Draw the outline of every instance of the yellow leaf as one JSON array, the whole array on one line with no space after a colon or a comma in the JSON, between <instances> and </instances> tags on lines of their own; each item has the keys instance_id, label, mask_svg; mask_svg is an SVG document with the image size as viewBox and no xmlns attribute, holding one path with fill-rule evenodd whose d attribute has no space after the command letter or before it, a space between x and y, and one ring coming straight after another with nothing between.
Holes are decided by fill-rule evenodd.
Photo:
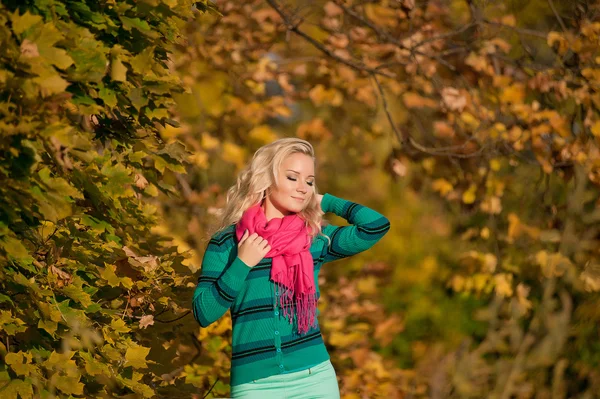
<instances>
[{"instance_id":1,"label":"yellow leaf","mask_svg":"<svg viewBox=\"0 0 600 399\"><path fill-rule=\"evenodd\" d=\"M224 142L222 148L222 158L226 161L235 164L240 170L244 166L246 158L246 150L243 148L233 143L229 142Z\"/></svg>"},{"instance_id":2,"label":"yellow leaf","mask_svg":"<svg viewBox=\"0 0 600 399\"><path fill-rule=\"evenodd\" d=\"M49 320L44 320L40 319L38 322L38 326L36 326L40 329L43 329L51 335L53 336L56 331L58 326L57 322Z\"/></svg>"},{"instance_id":3,"label":"yellow leaf","mask_svg":"<svg viewBox=\"0 0 600 399\"><path fill-rule=\"evenodd\" d=\"M465 278L461 276L457 275L456 275L454 276L453 276L450 282L450 285L454 291L459 292L461 292L465 287Z\"/></svg>"},{"instance_id":4,"label":"yellow leaf","mask_svg":"<svg viewBox=\"0 0 600 399\"><path fill-rule=\"evenodd\" d=\"M277 139L277 134L267 125L260 125L255 127L248 133L248 137L261 145L271 143Z\"/></svg>"},{"instance_id":5,"label":"yellow leaf","mask_svg":"<svg viewBox=\"0 0 600 399\"><path fill-rule=\"evenodd\" d=\"M309 91L309 97L313 103L317 106L325 105L329 105L338 106L342 104L343 96L336 88L326 89L322 84L318 84Z\"/></svg>"},{"instance_id":6,"label":"yellow leaf","mask_svg":"<svg viewBox=\"0 0 600 399\"><path fill-rule=\"evenodd\" d=\"M467 126L468 127L472 129L476 129L479 125L480 123L476 117L472 114L469 112L465 111L460 114L460 118Z\"/></svg>"},{"instance_id":7,"label":"yellow leaf","mask_svg":"<svg viewBox=\"0 0 600 399\"><path fill-rule=\"evenodd\" d=\"M106 280L111 287L117 287L120 285L121 279L117 276L115 272L116 270L116 265L114 265L106 264L106 267L101 271L100 276L101 277Z\"/></svg>"},{"instance_id":8,"label":"yellow leaf","mask_svg":"<svg viewBox=\"0 0 600 399\"><path fill-rule=\"evenodd\" d=\"M191 162L195 165L203 169L208 169L209 165L209 158L207 153L203 151L199 150L198 150L192 154L189 158L190 162Z\"/></svg>"},{"instance_id":9,"label":"yellow leaf","mask_svg":"<svg viewBox=\"0 0 600 399\"><path fill-rule=\"evenodd\" d=\"M512 27L516 26L516 19L514 15L510 14L508 15L506 15L501 18L501 23L505 25L512 26Z\"/></svg>"},{"instance_id":10,"label":"yellow leaf","mask_svg":"<svg viewBox=\"0 0 600 399\"><path fill-rule=\"evenodd\" d=\"M500 94L500 98L501 102L506 103L522 103L525 97L525 89L523 84L517 83L513 83L515 84L509 86L503 90Z\"/></svg>"},{"instance_id":11,"label":"yellow leaf","mask_svg":"<svg viewBox=\"0 0 600 399\"><path fill-rule=\"evenodd\" d=\"M454 189L453 188L452 184L447 181L448 180L441 178L437 178L432 184L432 186L433 190L440 193L440 195L445 196L450 192Z\"/></svg>"},{"instance_id":12,"label":"yellow leaf","mask_svg":"<svg viewBox=\"0 0 600 399\"><path fill-rule=\"evenodd\" d=\"M32 14L27 11L22 15L19 15L17 10L11 17L12 21L12 29L15 33L20 34L38 23L42 21L42 17L38 15Z\"/></svg>"},{"instance_id":13,"label":"yellow leaf","mask_svg":"<svg viewBox=\"0 0 600 399\"><path fill-rule=\"evenodd\" d=\"M462 201L466 204L471 204L475 202L476 196L476 186L477 185L473 184L469 187L469 189L464 192L462 196Z\"/></svg>"},{"instance_id":14,"label":"yellow leaf","mask_svg":"<svg viewBox=\"0 0 600 399\"><path fill-rule=\"evenodd\" d=\"M150 348L144 347L133 343L133 346L129 347L126 352L125 357L126 362L125 365L130 365L136 368L147 368L146 357L150 353Z\"/></svg>"},{"instance_id":15,"label":"yellow leaf","mask_svg":"<svg viewBox=\"0 0 600 399\"><path fill-rule=\"evenodd\" d=\"M572 262L570 260L570 259L559 253L548 254L546 251L539 251L536 255L536 261L540 266L543 273L547 278L558 276L562 276L566 272L573 268Z\"/></svg>"},{"instance_id":16,"label":"yellow leaf","mask_svg":"<svg viewBox=\"0 0 600 399\"><path fill-rule=\"evenodd\" d=\"M278 115L285 117L290 117L292 114L292 112L287 106L283 105L279 105L274 108L274 112Z\"/></svg>"},{"instance_id":17,"label":"yellow leaf","mask_svg":"<svg viewBox=\"0 0 600 399\"><path fill-rule=\"evenodd\" d=\"M347 347L361 342L365 338L364 334L359 332L347 333L340 332L336 331L332 331L330 337L330 344L334 346L343 347Z\"/></svg>"},{"instance_id":18,"label":"yellow leaf","mask_svg":"<svg viewBox=\"0 0 600 399\"><path fill-rule=\"evenodd\" d=\"M487 72L491 67L488 63L485 57L479 55L473 52L471 52L467 57L465 60L465 63L470 66L475 70L479 72Z\"/></svg>"},{"instance_id":19,"label":"yellow leaf","mask_svg":"<svg viewBox=\"0 0 600 399\"><path fill-rule=\"evenodd\" d=\"M39 85L41 90L41 95L44 97L50 96L59 93L64 92L69 85L67 81L57 74L53 74L55 75L42 77L42 76L33 79L33 81Z\"/></svg>"},{"instance_id":20,"label":"yellow leaf","mask_svg":"<svg viewBox=\"0 0 600 399\"><path fill-rule=\"evenodd\" d=\"M433 108L437 108L438 102L432 99L424 97L416 93L412 92L406 92L403 96L403 101L406 107L411 108L419 108L424 107Z\"/></svg>"},{"instance_id":21,"label":"yellow leaf","mask_svg":"<svg viewBox=\"0 0 600 399\"><path fill-rule=\"evenodd\" d=\"M513 274L502 273L494 276L495 290L497 294L503 297L509 297L513 295L513 291L512 286Z\"/></svg>"},{"instance_id":22,"label":"yellow leaf","mask_svg":"<svg viewBox=\"0 0 600 399\"><path fill-rule=\"evenodd\" d=\"M482 292L486 286L489 280L489 274L480 273L476 273L472 276L472 280L473 288L476 292Z\"/></svg>"},{"instance_id":23,"label":"yellow leaf","mask_svg":"<svg viewBox=\"0 0 600 399\"><path fill-rule=\"evenodd\" d=\"M600 137L600 121L596 121L591 127L590 129L592 133L595 137Z\"/></svg>"},{"instance_id":24,"label":"yellow leaf","mask_svg":"<svg viewBox=\"0 0 600 399\"><path fill-rule=\"evenodd\" d=\"M332 133L325 125L323 119L319 118L314 119L303 123L298 126L296 133L298 137L306 140L317 139L321 140L328 139L332 137Z\"/></svg>"},{"instance_id":25,"label":"yellow leaf","mask_svg":"<svg viewBox=\"0 0 600 399\"><path fill-rule=\"evenodd\" d=\"M395 10L390 7L387 7L371 3L367 3L364 7L366 16L373 21L377 21L378 24L385 26L392 27L397 25L400 21L399 15L397 15Z\"/></svg>"},{"instance_id":26,"label":"yellow leaf","mask_svg":"<svg viewBox=\"0 0 600 399\"><path fill-rule=\"evenodd\" d=\"M120 333L126 333L131 331L131 329L126 325L125 321L119 318L111 320L111 327L115 332Z\"/></svg>"},{"instance_id":27,"label":"yellow leaf","mask_svg":"<svg viewBox=\"0 0 600 399\"><path fill-rule=\"evenodd\" d=\"M490 160L490 169L494 171L499 171L501 167L501 163L499 159L495 158L495 159Z\"/></svg>"},{"instance_id":28,"label":"yellow leaf","mask_svg":"<svg viewBox=\"0 0 600 399\"><path fill-rule=\"evenodd\" d=\"M547 38L547 43L549 47L553 47L555 43L558 43L558 54L563 55L565 54L568 49L568 44L567 40L563 37L561 33L554 31L552 31L548 33Z\"/></svg>"},{"instance_id":29,"label":"yellow leaf","mask_svg":"<svg viewBox=\"0 0 600 399\"><path fill-rule=\"evenodd\" d=\"M357 287L358 292L362 294L367 294L367 295L376 293L378 290L378 279L373 276L367 276L369 277L362 278L358 280Z\"/></svg>"},{"instance_id":30,"label":"yellow leaf","mask_svg":"<svg viewBox=\"0 0 600 399\"><path fill-rule=\"evenodd\" d=\"M203 131L201 139L201 143L202 147L206 150L210 150L214 149L218 147L220 143L219 140L215 138L208 133Z\"/></svg>"},{"instance_id":31,"label":"yellow leaf","mask_svg":"<svg viewBox=\"0 0 600 399\"><path fill-rule=\"evenodd\" d=\"M502 210L502 206L500 198L495 196L489 196L484 199L481 204L480 207L483 212L490 214L499 214Z\"/></svg>"},{"instance_id":32,"label":"yellow leaf","mask_svg":"<svg viewBox=\"0 0 600 399\"><path fill-rule=\"evenodd\" d=\"M128 79L126 79L127 67L122 63L121 59L115 56L113 56L111 64L111 78L116 81L124 82Z\"/></svg>"}]
</instances>

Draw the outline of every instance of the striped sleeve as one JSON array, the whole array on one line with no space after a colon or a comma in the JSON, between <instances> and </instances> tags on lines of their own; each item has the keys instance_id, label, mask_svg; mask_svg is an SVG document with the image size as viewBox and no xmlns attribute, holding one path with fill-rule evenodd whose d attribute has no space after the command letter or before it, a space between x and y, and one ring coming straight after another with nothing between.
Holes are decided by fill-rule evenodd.
<instances>
[{"instance_id":1,"label":"striped sleeve","mask_svg":"<svg viewBox=\"0 0 600 399\"><path fill-rule=\"evenodd\" d=\"M345 219L351 225L347 226L340 226L328 225L323 228L323 233L330 237L332 243L328 246L325 246L323 252L324 262L330 262L357 254L370 248L382 238L390 230L390 222L385 216L374 210L365 206L325 193L322 199L321 206L324 212L331 212Z\"/></svg>"},{"instance_id":2,"label":"striped sleeve","mask_svg":"<svg viewBox=\"0 0 600 399\"><path fill-rule=\"evenodd\" d=\"M220 318L231 306L240 291L251 268L247 265L237 256L231 261L227 247L227 239L231 239L231 232L223 236L213 237L209 242L203 257L200 274L193 298L192 309L194 317L202 327L206 327Z\"/></svg>"}]
</instances>

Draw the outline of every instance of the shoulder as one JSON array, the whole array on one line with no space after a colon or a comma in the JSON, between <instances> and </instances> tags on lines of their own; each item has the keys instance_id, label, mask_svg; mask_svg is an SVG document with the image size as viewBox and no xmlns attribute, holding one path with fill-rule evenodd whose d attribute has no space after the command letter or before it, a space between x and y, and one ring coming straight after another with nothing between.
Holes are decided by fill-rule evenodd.
<instances>
[{"instance_id":1,"label":"shoulder","mask_svg":"<svg viewBox=\"0 0 600 399\"><path fill-rule=\"evenodd\" d=\"M328 223L323 223L321 226L322 233L328 236L332 236L330 235L339 227Z\"/></svg>"},{"instance_id":2,"label":"shoulder","mask_svg":"<svg viewBox=\"0 0 600 399\"><path fill-rule=\"evenodd\" d=\"M235 236L235 225L233 224L224 229L217 232L212 235L209 241L207 250L213 249L217 249L221 250L229 248L234 245L236 241Z\"/></svg>"}]
</instances>

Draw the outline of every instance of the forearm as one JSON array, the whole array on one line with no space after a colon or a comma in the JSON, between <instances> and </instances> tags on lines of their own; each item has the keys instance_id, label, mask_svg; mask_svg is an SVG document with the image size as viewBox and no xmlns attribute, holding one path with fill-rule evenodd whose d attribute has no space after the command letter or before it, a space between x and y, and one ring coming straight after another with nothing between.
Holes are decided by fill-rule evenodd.
<instances>
[{"instance_id":1,"label":"forearm","mask_svg":"<svg viewBox=\"0 0 600 399\"><path fill-rule=\"evenodd\" d=\"M194 317L202 327L206 327L218 319L229 309L242 288L246 278L251 268L247 265L238 257L223 271L216 267L212 256L205 255L202 272L193 297L192 309Z\"/></svg>"},{"instance_id":2,"label":"forearm","mask_svg":"<svg viewBox=\"0 0 600 399\"><path fill-rule=\"evenodd\" d=\"M329 261L338 259L353 255L366 250L370 248L384 236L390 230L390 223L387 217L380 213L366 206L334 196L327 193L322 197L321 206L324 212L331 212L345 219L351 225L342 227L336 226L326 226L324 231L331 239L331 244L325 251L325 261Z\"/></svg>"}]
</instances>

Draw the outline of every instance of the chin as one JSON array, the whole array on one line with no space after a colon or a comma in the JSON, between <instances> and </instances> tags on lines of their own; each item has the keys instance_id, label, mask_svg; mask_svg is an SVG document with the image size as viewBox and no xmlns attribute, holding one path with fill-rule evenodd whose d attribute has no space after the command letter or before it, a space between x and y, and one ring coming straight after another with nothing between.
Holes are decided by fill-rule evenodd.
<instances>
[{"instance_id":1,"label":"chin","mask_svg":"<svg viewBox=\"0 0 600 399\"><path fill-rule=\"evenodd\" d=\"M296 206L288 207L288 211L292 212L297 213L301 212L304 208L302 205L294 205Z\"/></svg>"}]
</instances>

